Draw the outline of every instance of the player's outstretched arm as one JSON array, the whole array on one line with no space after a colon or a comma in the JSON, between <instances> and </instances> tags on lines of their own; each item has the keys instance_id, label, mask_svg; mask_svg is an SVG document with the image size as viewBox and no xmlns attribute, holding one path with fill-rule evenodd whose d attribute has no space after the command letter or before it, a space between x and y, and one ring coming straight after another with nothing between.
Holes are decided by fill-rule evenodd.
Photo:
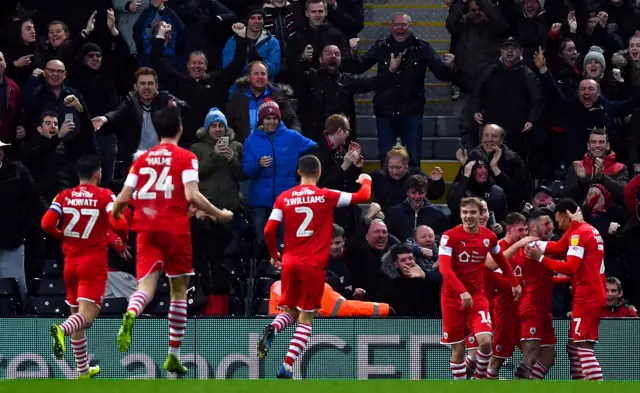
<instances>
[{"instance_id":1,"label":"player's outstretched arm","mask_svg":"<svg viewBox=\"0 0 640 393\"><path fill-rule=\"evenodd\" d=\"M564 254L568 251L570 235L581 223L574 220L569 228L557 242L551 241L538 241L536 242L543 252L548 255Z\"/></svg>"},{"instance_id":2,"label":"player's outstretched arm","mask_svg":"<svg viewBox=\"0 0 640 393\"><path fill-rule=\"evenodd\" d=\"M49 235L57 239L62 239L63 235L62 231L58 228L58 224L60 216L58 212L51 208L46 211L41 221L41 226L44 231Z\"/></svg>"},{"instance_id":3,"label":"player's outstretched arm","mask_svg":"<svg viewBox=\"0 0 640 393\"><path fill-rule=\"evenodd\" d=\"M127 178L124 187L118 195L114 203L112 213L113 219L118 220L121 218L122 213L128 204L131 200L135 189L134 186L126 184L129 182L129 178Z\"/></svg>"},{"instance_id":4,"label":"player's outstretched arm","mask_svg":"<svg viewBox=\"0 0 640 393\"><path fill-rule=\"evenodd\" d=\"M549 269L562 274L571 276L575 274L578 270L582 259L578 257L573 255L569 255L566 261L555 260L545 256L543 256L541 262Z\"/></svg>"},{"instance_id":5,"label":"player's outstretched arm","mask_svg":"<svg viewBox=\"0 0 640 393\"><path fill-rule=\"evenodd\" d=\"M511 282L511 287L516 287L520 285L518 280L513 271L511 264L504 254L500 251L498 246L498 250L492 250L491 253L494 260L502 271L504 276Z\"/></svg>"},{"instance_id":6,"label":"player's outstretched arm","mask_svg":"<svg viewBox=\"0 0 640 393\"><path fill-rule=\"evenodd\" d=\"M119 218L115 219L113 215L113 210L109 215L109 224L110 228L114 231L117 236L121 238L126 240L128 236L129 228L128 222L126 221L125 216L121 214Z\"/></svg>"},{"instance_id":7,"label":"player's outstretched arm","mask_svg":"<svg viewBox=\"0 0 640 393\"><path fill-rule=\"evenodd\" d=\"M468 292L466 288L458 278L452 268L452 249L449 247L441 245L439 248L439 269L443 277L443 280L448 282L452 287L458 294L462 294Z\"/></svg>"},{"instance_id":8,"label":"player's outstretched arm","mask_svg":"<svg viewBox=\"0 0 640 393\"><path fill-rule=\"evenodd\" d=\"M372 181L371 177L367 174L360 174L356 182L362 185L356 193L351 194L351 199L350 204L354 205L368 202L371 196Z\"/></svg>"},{"instance_id":9,"label":"player's outstretched arm","mask_svg":"<svg viewBox=\"0 0 640 393\"><path fill-rule=\"evenodd\" d=\"M188 202L198 209L201 210L210 215L217 218L220 222L229 222L233 217L233 213L226 209L220 209L215 206L201 194L198 188L198 182L192 181L184 184L185 192L185 196Z\"/></svg>"},{"instance_id":10,"label":"player's outstretched arm","mask_svg":"<svg viewBox=\"0 0 640 393\"><path fill-rule=\"evenodd\" d=\"M564 275L562 276L555 276L553 277L553 281L554 285L570 284L572 280L572 278L568 276Z\"/></svg>"}]
</instances>

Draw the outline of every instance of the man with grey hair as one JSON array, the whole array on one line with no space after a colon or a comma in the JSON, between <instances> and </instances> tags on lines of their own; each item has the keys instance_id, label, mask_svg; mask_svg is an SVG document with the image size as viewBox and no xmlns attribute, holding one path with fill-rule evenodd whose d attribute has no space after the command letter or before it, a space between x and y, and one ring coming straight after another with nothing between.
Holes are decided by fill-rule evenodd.
<instances>
[{"instance_id":1,"label":"man with grey hair","mask_svg":"<svg viewBox=\"0 0 640 393\"><path fill-rule=\"evenodd\" d=\"M404 13L398 13L393 16L391 23L391 35L387 38L376 42L355 64L356 72L363 73L374 65L378 65L378 75L389 73L389 60L392 54L396 56L402 54L403 60L397 72L390 75L390 83L383 88L378 89L374 98L374 110L378 134L379 159L383 162L387 153L400 137L403 145L408 147L411 166L419 166L422 152L423 116L425 100L424 80L427 68L440 80L450 81L455 57L451 54L446 54L443 62L429 43L416 37L411 30L411 17Z\"/></svg>"}]
</instances>

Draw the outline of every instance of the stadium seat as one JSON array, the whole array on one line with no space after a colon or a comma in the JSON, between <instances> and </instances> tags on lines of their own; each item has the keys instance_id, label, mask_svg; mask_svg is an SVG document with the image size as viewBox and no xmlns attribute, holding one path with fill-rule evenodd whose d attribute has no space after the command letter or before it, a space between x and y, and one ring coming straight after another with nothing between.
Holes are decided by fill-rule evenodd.
<instances>
[{"instance_id":1,"label":"stadium seat","mask_svg":"<svg viewBox=\"0 0 640 393\"><path fill-rule=\"evenodd\" d=\"M229 315L236 316L244 316L244 308L243 303L241 299L235 296L229 296L229 307L228 311Z\"/></svg>"},{"instance_id":2,"label":"stadium seat","mask_svg":"<svg viewBox=\"0 0 640 393\"><path fill-rule=\"evenodd\" d=\"M155 315L160 315L165 316L168 314L170 306L170 297L155 297L149 305L144 309L144 314Z\"/></svg>"},{"instance_id":3,"label":"stadium seat","mask_svg":"<svg viewBox=\"0 0 640 393\"><path fill-rule=\"evenodd\" d=\"M169 296L170 294L170 288L168 278L163 275L159 278L156 291L156 295L158 295L165 296L163 295Z\"/></svg>"},{"instance_id":4,"label":"stadium seat","mask_svg":"<svg viewBox=\"0 0 640 393\"><path fill-rule=\"evenodd\" d=\"M271 285L276 281L277 281L275 278L271 277L262 277L257 280L255 288L255 295L258 297L269 297Z\"/></svg>"},{"instance_id":5,"label":"stadium seat","mask_svg":"<svg viewBox=\"0 0 640 393\"><path fill-rule=\"evenodd\" d=\"M15 301L13 297L5 296L0 295L0 317L7 317L18 316L20 308L18 302Z\"/></svg>"},{"instance_id":6,"label":"stadium seat","mask_svg":"<svg viewBox=\"0 0 640 393\"><path fill-rule=\"evenodd\" d=\"M232 296L236 296L240 298L244 298L244 285L243 285L241 280L239 276L233 275L228 276L229 282L229 294Z\"/></svg>"},{"instance_id":7,"label":"stadium seat","mask_svg":"<svg viewBox=\"0 0 640 393\"><path fill-rule=\"evenodd\" d=\"M11 297L19 300L21 296L17 280L12 277L0 277L0 296L4 296Z\"/></svg>"},{"instance_id":8,"label":"stadium seat","mask_svg":"<svg viewBox=\"0 0 640 393\"><path fill-rule=\"evenodd\" d=\"M63 279L59 278L35 278L30 282L29 289L29 294L33 296L42 295L64 295L66 291Z\"/></svg>"},{"instance_id":9,"label":"stadium seat","mask_svg":"<svg viewBox=\"0 0 640 393\"><path fill-rule=\"evenodd\" d=\"M64 267L62 262L56 259L43 259L42 264L41 273L43 277L63 277L63 269Z\"/></svg>"},{"instance_id":10,"label":"stadium seat","mask_svg":"<svg viewBox=\"0 0 640 393\"><path fill-rule=\"evenodd\" d=\"M128 301L126 298L105 298L102 305L101 314L116 315L124 314L126 312Z\"/></svg>"},{"instance_id":11,"label":"stadium seat","mask_svg":"<svg viewBox=\"0 0 640 393\"><path fill-rule=\"evenodd\" d=\"M70 312L70 308L65 302L65 296L32 296L27 299L25 307L25 314L29 315L50 316L68 315Z\"/></svg>"},{"instance_id":12,"label":"stadium seat","mask_svg":"<svg viewBox=\"0 0 640 393\"><path fill-rule=\"evenodd\" d=\"M264 316L269 315L269 299L265 298L259 298L254 301L253 306L253 314L259 316Z\"/></svg>"}]
</instances>

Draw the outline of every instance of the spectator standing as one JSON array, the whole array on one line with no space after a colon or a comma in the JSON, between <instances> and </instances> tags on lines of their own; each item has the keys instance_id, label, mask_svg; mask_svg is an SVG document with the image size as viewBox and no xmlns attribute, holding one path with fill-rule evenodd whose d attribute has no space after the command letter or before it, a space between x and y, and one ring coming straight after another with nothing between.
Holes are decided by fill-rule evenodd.
<instances>
[{"instance_id":1,"label":"spectator standing","mask_svg":"<svg viewBox=\"0 0 640 393\"><path fill-rule=\"evenodd\" d=\"M22 101L21 91L17 83L7 76L6 77L5 71L7 67L7 63L2 52L0 52L0 140L4 140L7 143L15 143L25 138L26 134L24 127L20 126L21 116L21 109Z\"/></svg>"},{"instance_id":2,"label":"spectator standing","mask_svg":"<svg viewBox=\"0 0 640 393\"><path fill-rule=\"evenodd\" d=\"M2 219L0 221L0 277L11 277L16 278L23 300L26 296L25 261L25 238L41 233L37 229L41 218L45 210L45 203L41 199L37 189L27 169L19 162L12 162L4 154L4 150L9 144L0 141L0 206Z\"/></svg>"},{"instance_id":3,"label":"spectator standing","mask_svg":"<svg viewBox=\"0 0 640 393\"><path fill-rule=\"evenodd\" d=\"M118 29L128 45L131 54L136 55L137 51L136 43L134 37L134 27L142 13L142 11L152 6L153 0L113 0L113 5L117 13Z\"/></svg>"},{"instance_id":4,"label":"spectator standing","mask_svg":"<svg viewBox=\"0 0 640 393\"><path fill-rule=\"evenodd\" d=\"M287 128L300 131L300 124L289 97L294 93L288 85L274 85L268 82L268 67L261 61L249 63L247 76L237 81L238 91L234 92L227 104L225 113L229 124L236 132L236 140L241 143L259 126L259 108L265 99L269 98L278 104L283 121Z\"/></svg>"},{"instance_id":5,"label":"spectator standing","mask_svg":"<svg viewBox=\"0 0 640 393\"><path fill-rule=\"evenodd\" d=\"M304 73L296 79L300 81L299 100L299 111L305 135L314 140L319 141L322 137L324 121L329 116L339 113L346 115L350 123L352 141L356 139L356 116L354 95L364 93L376 89L386 88L391 79L391 75L396 72L402 60L402 55L395 56L391 54L389 61L389 73L381 73L374 77L364 78L352 74L341 72L342 56L338 47L334 45L327 45L323 50L319 59L321 67L317 70L311 68L309 63L302 63L300 69Z\"/></svg>"},{"instance_id":6,"label":"spectator standing","mask_svg":"<svg viewBox=\"0 0 640 393\"><path fill-rule=\"evenodd\" d=\"M289 81L288 74L288 65L285 56L288 51L288 47L296 33L303 28L306 23L306 18L304 17L303 6L300 1L276 0L267 0L264 5L264 10L265 14L264 21L264 28L275 37L276 37L279 43L281 55L280 63L281 67L280 78Z\"/></svg>"},{"instance_id":7,"label":"spectator standing","mask_svg":"<svg viewBox=\"0 0 640 393\"><path fill-rule=\"evenodd\" d=\"M183 57L186 38L186 30L185 26L178 16L171 8L166 5L164 0L153 0L152 5L144 10L135 23L133 30L133 35L136 47L138 64L141 66L151 66L150 55L153 40L158 34L159 28L168 26L172 27L167 31L165 28L165 42L164 53L166 58L173 63L174 66L183 69L185 61ZM155 20L159 15L159 21Z\"/></svg>"},{"instance_id":8,"label":"spectator standing","mask_svg":"<svg viewBox=\"0 0 640 393\"><path fill-rule=\"evenodd\" d=\"M363 0L327 0L327 19L332 26L338 29L348 38L353 38L364 29L364 4Z\"/></svg>"},{"instance_id":9,"label":"spectator standing","mask_svg":"<svg viewBox=\"0 0 640 393\"><path fill-rule=\"evenodd\" d=\"M18 25L20 29L19 34L13 35L13 42L10 42L6 51L7 73L20 87L24 87L28 79L36 68L44 69L45 63L42 56L43 47L40 39L36 34L36 29L31 19L26 19Z\"/></svg>"},{"instance_id":10,"label":"spectator standing","mask_svg":"<svg viewBox=\"0 0 640 393\"><path fill-rule=\"evenodd\" d=\"M422 152L423 116L425 100L424 80L427 68L440 80L447 81L451 79L451 71L454 66L454 55L446 54L443 63L428 42L418 39L411 31L411 18L408 14L398 13L392 18L391 37L376 42L359 60L356 67L358 73L364 72L376 64L378 65L378 74L389 72L389 63L392 56L402 55L402 61L397 72L392 75L389 84L376 90L373 101L377 127L379 159L383 163L387 153L400 137L403 145L408 146L411 166L419 166Z\"/></svg>"},{"instance_id":11,"label":"spectator standing","mask_svg":"<svg viewBox=\"0 0 640 393\"><path fill-rule=\"evenodd\" d=\"M525 65L522 59L522 47L515 38L509 37L503 43L500 50L501 54L499 61L487 68L479 77L476 89L469 102L472 109L474 119L479 125L490 124L496 124L504 129L506 133L504 141L508 146L526 160L532 138L531 134L541 118L543 109L543 98L535 73ZM471 129L470 134L475 136L476 130Z\"/></svg>"},{"instance_id":12,"label":"spectator standing","mask_svg":"<svg viewBox=\"0 0 640 393\"><path fill-rule=\"evenodd\" d=\"M247 46L247 61L244 71L247 71L249 63L255 61L261 61L267 66L269 78L273 81L278 75L280 71L281 54L280 45L277 38L264 28L265 22L265 13L264 9L259 7L249 11L247 19L247 26L244 35L240 32L239 36L247 39L242 42ZM234 35L227 41L223 51L223 67L227 67L232 63L237 46L235 41L239 39Z\"/></svg>"},{"instance_id":13,"label":"spectator standing","mask_svg":"<svg viewBox=\"0 0 640 393\"><path fill-rule=\"evenodd\" d=\"M177 68L164 55L164 37L167 27L161 26L153 42L151 53L151 61L163 85L174 94L186 102L189 106L189 110L183 119L183 125L184 129L181 143L187 146L197 141L196 132L201 128L203 119L211 107L223 107L227 101L229 89L233 85L235 79L241 75L247 56L247 46L245 40L239 35L244 33L245 26L239 22L231 26L235 34L235 50L233 60L226 68L218 71L208 71L209 65L209 60L205 53L197 50L190 53L186 66L186 74Z\"/></svg>"},{"instance_id":14,"label":"spectator standing","mask_svg":"<svg viewBox=\"0 0 640 393\"><path fill-rule=\"evenodd\" d=\"M282 192L296 185L296 172L298 158L316 146L315 142L303 136L298 132L288 128L283 121L279 106L274 100L267 98L260 106L258 110L259 125L245 141L242 163L243 172L252 180L249 198L249 203L257 242L264 244L264 235L263 231L276 198Z\"/></svg>"},{"instance_id":15,"label":"spectator standing","mask_svg":"<svg viewBox=\"0 0 640 393\"><path fill-rule=\"evenodd\" d=\"M113 129L117 130L116 134L118 138L118 158L122 165L114 171L114 189L119 190L122 186L133 160L134 153L138 150L146 150L158 144L160 139L151 120L153 113L167 106L170 101L177 99L165 91L158 91L157 73L151 68L143 67L136 71L134 89L116 109L104 115L93 118L92 122L96 131L100 131L105 124L110 124Z\"/></svg>"}]
</instances>

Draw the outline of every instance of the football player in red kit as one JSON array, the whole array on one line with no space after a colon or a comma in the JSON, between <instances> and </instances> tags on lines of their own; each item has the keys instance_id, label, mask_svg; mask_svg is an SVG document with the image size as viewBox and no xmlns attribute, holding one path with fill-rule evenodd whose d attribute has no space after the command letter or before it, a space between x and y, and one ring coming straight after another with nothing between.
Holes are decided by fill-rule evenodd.
<instances>
[{"instance_id":1,"label":"football player in red kit","mask_svg":"<svg viewBox=\"0 0 640 393\"><path fill-rule=\"evenodd\" d=\"M514 299L509 281L504 277L501 269L496 269L493 273L493 279L494 289L496 293L491 311L494 335L493 340L493 354L487 372L487 379L497 379L503 363L512 356L519 339L519 329L518 306ZM521 240L524 244L532 238L524 238L527 233L526 219L522 214L515 212L507 215L505 222L506 236L498 243L505 256L509 259L516 277L521 281L522 277L522 269L517 260L514 260L508 252L509 248ZM488 256L488 260L493 258Z\"/></svg>"},{"instance_id":2,"label":"football player in red kit","mask_svg":"<svg viewBox=\"0 0 640 393\"><path fill-rule=\"evenodd\" d=\"M108 239L107 234L110 227L121 237L126 238L128 230L127 222L123 219L115 220L111 213L115 196L111 190L98 187L101 180L101 160L94 156L84 156L77 162L77 172L80 182L77 187L63 191L56 196L42 220L42 228L48 234L61 240L65 260L64 271L64 279L67 298L66 302L71 308L72 315L61 325L52 325L50 331L53 342L53 350L57 359L62 359L65 351L65 336L70 336L79 375L79 379L91 378L100 372L99 366L89 367L87 344L84 329L90 327L100 312L107 281L108 255ZM57 229L59 221L63 230Z\"/></svg>"},{"instance_id":3,"label":"football player in red kit","mask_svg":"<svg viewBox=\"0 0 640 393\"><path fill-rule=\"evenodd\" d=\"M229 211L217 209L198 190L198 159L193 153L177 145L182 133L182 121L179 109L172 102L169 106L154 113L152 119L155 130L161 138L160 143L140 156L132 165L124 186L115 203L113 215L117 218L129 203L136 191L135 209L132 230L137 231L137 250L136 271L138 283L136 292L129 298L129 304L116 340L120 351L125 352L130 348L133 323L153 297L160 274L164 272L170 280L171 299L169 313L169 353L164 365L164 370L181 374L189 372L180 359L180 347L187 324L187 291L189 276L193 275L191 234L188 213L189 204L222 222L230 221L234 215Z\"/></svg>"},{"instance_id":4,"label":"football player in red kit","mask_svg":"<svg viewBox=\"0 0 640 393\"><path fill-rule=\"evenodd\" d=\"M577 203L570 199L563 199L556 205L555 216L556 221L561 229L566 231L564 241L570 236L566 257L566 261L557 261L543 255L557 254L556 247L549 247L549 243L539 242L525 248L525 254L530 258L541 263L549 269L571 277L572 293L572 317L569 341L569 354L573 363L577 355L581 369L574 368L574 377L581 375L590 380L603 380L602 370L594 354L594 346L598 339L598 330L602 309L606 304L607 298L605 280L604 247L602 238L597 230L587 223L575 223L571 215L579 210Z\"/></svg>"},{"instance_id":5,"label":"football player in red kit","mask_svg":"<svg viewBox=\"0 0 640 393\"><path fill-rule=\"evenodd\" d=\"M353 194L322 188L316 186L321 174L321 163L315 156L307 155L300 158L298 162L298 173L301 177L300 185L281 193L276 200L268 222L264 229L265 241L271 256L271 263L280 267L279 257L276 246L276 228L282 223L285 227L281 277L282 297L279 305L286 310L277 316L271 324L266 327L258 344L257 354L261 358L265 357L276 334L298 321L298 323L286 356L276 377L288 379L293 378L293 364L304 350L311 336L312 321L316 311L320 306L326 275L326 271L333 234L333 217L335 208L363 203L369 200L371 192L371 177L362 173L356 182L362 185L359 191Z\"/></svg>"},{"instance_id":6,"label":"football player in red kit","mask_svg":"<svg viewBox=\"0 0 640 393\"><path fill-rule=\"evenodd\" d=\"M443 276L441 303L443 318L443 329L442 344L451 345L452 355L450 364L454 379L466 379L466 366L464 360L465 340L470 330L478 342L478 348L474 378L485 379L487 367L492 353L492 328L488 303L483 290L485 262L488 251L493 255L496 262L511 282L513 296L517 300L521 293L521 288L509 262L501 252L496 236L491 230L479 226L479 219L482 206L479 198L463 198L460 203L460 212L462 224L445 232L441 239L439 251L440 270Z\"/></svg>"}]
</instances>

